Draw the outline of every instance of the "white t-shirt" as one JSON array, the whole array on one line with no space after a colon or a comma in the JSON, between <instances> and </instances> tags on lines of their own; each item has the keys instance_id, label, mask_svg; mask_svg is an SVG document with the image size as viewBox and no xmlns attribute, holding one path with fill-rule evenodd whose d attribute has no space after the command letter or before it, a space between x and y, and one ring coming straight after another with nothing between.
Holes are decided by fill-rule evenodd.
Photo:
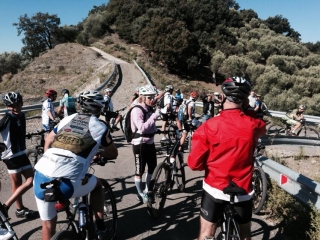
<instances>
[{"instance_id":1,"label":"white t-shirt","mask_svg":"<svg viewBox=\"0 0 320 240\"><path fill-rule=\"evenodd\" d=\"M168 104L170 103L171 109L173 105L173 100L172 95L168 92L166 92L163 97L164 97L164 108L161 108L161 113L166 114L168 111L167 103Z\"/></svg>"},{"instance_id":2,"label":"white t-shirt","mask_svg":"<svg viewBox=\"0 0 320 240\"><path fill-rule=\"evenodd\" d=\"M42 109L42 124L45 125L49 125L49 120L50 120L47 112L50 111L51 111L53 118L55 118L55 114L54 107L52 102L49 98L47 99L43 102Z\"/></svg>"},{"instance_id":3,"label":"white t-shirt","mask_svg":"<svg viewBox=\"0 0 320 240\"><path fill-rule=\"evenodd\" d=\"M249 94L248 100L249 98L249 103L250 107L254 108L255 107L256 99L256 98L250 95Z\"/></svg>"},{"instance_id":4,"label":"white t-shirt","mask_svg":"<svg viewBox=\"0 0 320 240\"><path fill-rule=\"evenodd\" d=\"M108 108L107 110L111 112L113 112L113 104L110 96L106 95L104 97L105 102L106 101Z\"/></svg>"},{"instance_id":5,"label":"white t-shirt","mask_svg":"<svg viewBox=\"0 0 320 240\"><path fill-rule=\"evenodd\" d=\"M43 156L38 162L35 167L36 170L48 177L62 177L70 179L83 179L88 170L89 166L101 143L102 137L106 137L107 132L107 128L105 124L101 122L94 116L76 113L72 115L65 117L53 131L57 133L51 147L45 152Z\"/></svg>"}]
</instances>

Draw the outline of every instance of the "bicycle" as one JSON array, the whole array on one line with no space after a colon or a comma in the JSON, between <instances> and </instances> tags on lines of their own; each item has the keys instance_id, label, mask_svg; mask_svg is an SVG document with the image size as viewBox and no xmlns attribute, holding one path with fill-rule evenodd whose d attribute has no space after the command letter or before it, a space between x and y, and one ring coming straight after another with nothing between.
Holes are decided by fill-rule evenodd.
<instances>
[{"instance_id":1,"label":"bicycle","mask_svg":"<svg viewBox=\"0 0 320 240\"><path fill-rule=\"evenodd\" d=\"M11 225L9 221L10 219L2 203L0 201L0 227L8 230L9 231L14 231L12 226ZM0 143L0 156L1 158L1 153L7 149L6 145L4 143ZM16 240L18 240L18 238L16 234L14 234L11 239Z\"/></svg>"},{"instance_id":2,"label":"bicycle","mask_svg":"<svg viewBox=\"0 0 320 240\"><path fill-rule=\"evenodd\" d=\"M49 132L49 130L43 130L45 129L36 132L26 133L26 138L31 140L32 143L33 137L36 136L35 140L36 144L34 148L26 150L26 154L31 163L32 162L33 162L33 166L35 166L37 162L42 156L44 152L45 134Z\"/></svg>"},{"instance_id":3,"label":"bicycle","mask_svg":"<svg viewBox=\"0 0 320 240\"><path fill-rule=\"evenodd\" d=\"M257 146L254 154L255 162L252 177L252 182L254 189L254 194L252 198L253 200L253 207L252 211L254 214L258 214L261 210L263 207L266 200L267 194L267 180L265 172L259 164L258 159L262 156L261 151L261 150L265 149L265 146L261 144L261 140L259 138L259 142Z\"/></svg>"},{"instance_id":4,"label":"bicycle","mask_svg":"<svg viewBox=\"0 0 320 240\"><path fill-rule=\"evenodd\" d=\"M166 156L164 160L158 164L153 173L151 179L149 186L148 198L147 209L149 215L153 218L158 218L161 214L164 207L168 192L173 186L175 184L180 192L183 192L185 187L185 172L184 167L183 152L177 150L179 149L180 143L181 134L179 129L175 129L175 134L176 138L171 149L172 142L167 140L160 141L163 146L167 146L167 152ZM157 133L169 133L166 131L160 131Z\"/></svg>"},{"instance_id":5,"label":"bicycle","mask_svg":"<svg viewBox=\"0 0 320 240\"><path fill-rule=\"evenodd\" d=\"M236 213L234 208L235 200L235 196L239 195L243 195L247 193L246 192L243 188L239 187L234 183L230 181L228 186L227 187L223 189L223 193L226 194L230 195L230 200L229 204L225 206L223 213L219 220L218 224L219 224L221 230L217 236L216 240L240 240L240 230L239 225L235 220ZM212 236L211 239L215 239ZM211 238L206 238L209 239Z\"/></svg>"},{"instance_id":6,"label":"bicycle","mask_svg":"<svg viewBox=\"0 0 320 240\"><path fill-rule=\"evenodd\" d=\"M285 135L285 136L290 134L294 126L295 125L291 125L286 122L288 120L280 118L282 125L278 124L273 124L268 127L267 132L268 135ZM319 138L319 132L314 128L309 126L307 122L304 119L300 120L301 124L301 125L296 134L298 136L302 137Z\"/></svg>"},{"instance_id":7,"label":"bicycle","mask_svg":"<svg viewBox=\"0 0 320 240\"><path fill-rule=\"evenodd\" d=\"M116 118L111 118L109 119L106 112L101 112L101 115L105 116L105 121L104 121L106 124L108 128L112 132L115 130L110 126L113 126L114 122L115 122ZM124 133L124 128L123 130L122 122L124 118L124 116L120 115L121 117L119 122L120 122L121 131ZM115 113L119 113L118 114L126 109L128 107L124 107L116 111L115 112Z\"/></svg>"},{"instance_id":8,"label":"bicycle","mask_svg":"<svg viewBox=\"0 0 320 240\"><path fill-rule=\"evenodd\" d=\"M62 199L61 201L65 203L65 210L67 217L67 224L65 228L61 231L57 232L50 240L63 240L84 239L86 240L97 239L95 232L95 225L93 219L93 213L92 209L89 204L89 195L86 195L79 198L74 199L74 204L70 204L70 201ZM112 189L106 179L99 178L102 184L105 195L104 210L104 222L109 232L108 239L115 239L116 235L117 225L117 212L116 203ZM51 181L41 184L41 188L46 188L49 184L53 188L58 188L60 184L59 179L55 179ZM103 166L108 162L102 158L96 162L92 162L91 165L98 165ZM78 212L78 221L75 220Z\"/></svg>"}]
</instances>

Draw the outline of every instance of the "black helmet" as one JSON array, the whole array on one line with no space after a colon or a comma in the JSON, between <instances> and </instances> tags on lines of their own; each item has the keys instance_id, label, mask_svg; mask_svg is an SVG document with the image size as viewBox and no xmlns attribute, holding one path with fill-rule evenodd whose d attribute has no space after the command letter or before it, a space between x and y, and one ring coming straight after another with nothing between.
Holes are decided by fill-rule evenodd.
<instances>
[{"instance_id":1,"label":"black helmet","mask_svg":"<svg viewBox=\"0 0 320 240\"><path fill-rule=\"evenodd\" d=\"M69 90L67 89L62 89L61 93L63 96L67 93L69 96Z\"/></svg>"},{"instance_id":2,"label":"black helmet","mask_svg":"<svg viewBox=\"0 0 320 240\"><path fill-rule=\"evenodd\" d=\"M16 102L20 102L23 106L23 100L21 94L19 92L15 93L16 92L10 92L8 93L2 98L5 105L7 106L11 105Z\"/></svg>"},{"instance_id":3,"label":"black helmet","mask_svg":"<svg viewBox=\"0 0 320 240\"><path fill-rule=\"evenodd\" d=\"M251 86L249 82L245 79L241 77L233 77L227 79L223 82L221 87L223 92L226 96L229 101L237 103L241 103L244 100L249 96L251 90Z\"/></svg>"}]
</instances>

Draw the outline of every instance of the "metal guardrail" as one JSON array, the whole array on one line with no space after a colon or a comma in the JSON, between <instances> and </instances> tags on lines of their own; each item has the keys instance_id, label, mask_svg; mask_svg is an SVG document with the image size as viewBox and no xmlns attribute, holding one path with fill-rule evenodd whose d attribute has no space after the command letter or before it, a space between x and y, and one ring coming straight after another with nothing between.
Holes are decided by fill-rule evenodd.
<instances>
[{"instance_id":1,"label":"metal guardrail","mask_svg":"<svg viewBox=\"0 0 320 240\"><path fill-rule=\"evenodd\" d=\"M145 70L142 70L140 66L139 66L135 60L133 60L133 61L135 65L141 73L142 73L145 78L147 82L147 84L152 86L152 84L144 71Z\"/></svg>"},{"instance_id":2,"label":"metal guardrail","mask_svg":"<svg viewBox=\"0 0 320 240\"><path fill-rule=\"evenodd\" d=\"M278 186L296 198L303 203L307 204L311 203L318 209L320 209L320 183L319 183L280 164L264 156L262 156L257 158L262 168L269 177L277 182Z\"/></svg>"}]
</instances>

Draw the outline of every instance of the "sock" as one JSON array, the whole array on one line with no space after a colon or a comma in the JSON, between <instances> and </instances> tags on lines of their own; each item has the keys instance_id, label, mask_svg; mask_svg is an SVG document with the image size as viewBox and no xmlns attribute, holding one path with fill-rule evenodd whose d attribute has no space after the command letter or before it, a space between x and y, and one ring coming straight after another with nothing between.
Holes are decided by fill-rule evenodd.
<instances>
[{"instance_id":1,"label":"sock","mask_svg":"<svg viewBox=\"0 0 320 240\"><path fill-rule=\"evenodd\" d=\"M152 175L153 174L146 173L145 179L146 183L145 186L145 190L144 190L147 194L148 190L148 187L150 183Z\"/></svg>"},{"instance_id":2,"label":"sock","mask_svg":"<svg viewBox=\"0 0 320 240\"><path fill-rule=\"evenodd\" d=\"M142 195L143 193L141 189L141 185L142 183L141 178L136 178L135 176L134 181L135 181L135 185L137 189L139 195Z\"/></svg>"}]
</instances>

